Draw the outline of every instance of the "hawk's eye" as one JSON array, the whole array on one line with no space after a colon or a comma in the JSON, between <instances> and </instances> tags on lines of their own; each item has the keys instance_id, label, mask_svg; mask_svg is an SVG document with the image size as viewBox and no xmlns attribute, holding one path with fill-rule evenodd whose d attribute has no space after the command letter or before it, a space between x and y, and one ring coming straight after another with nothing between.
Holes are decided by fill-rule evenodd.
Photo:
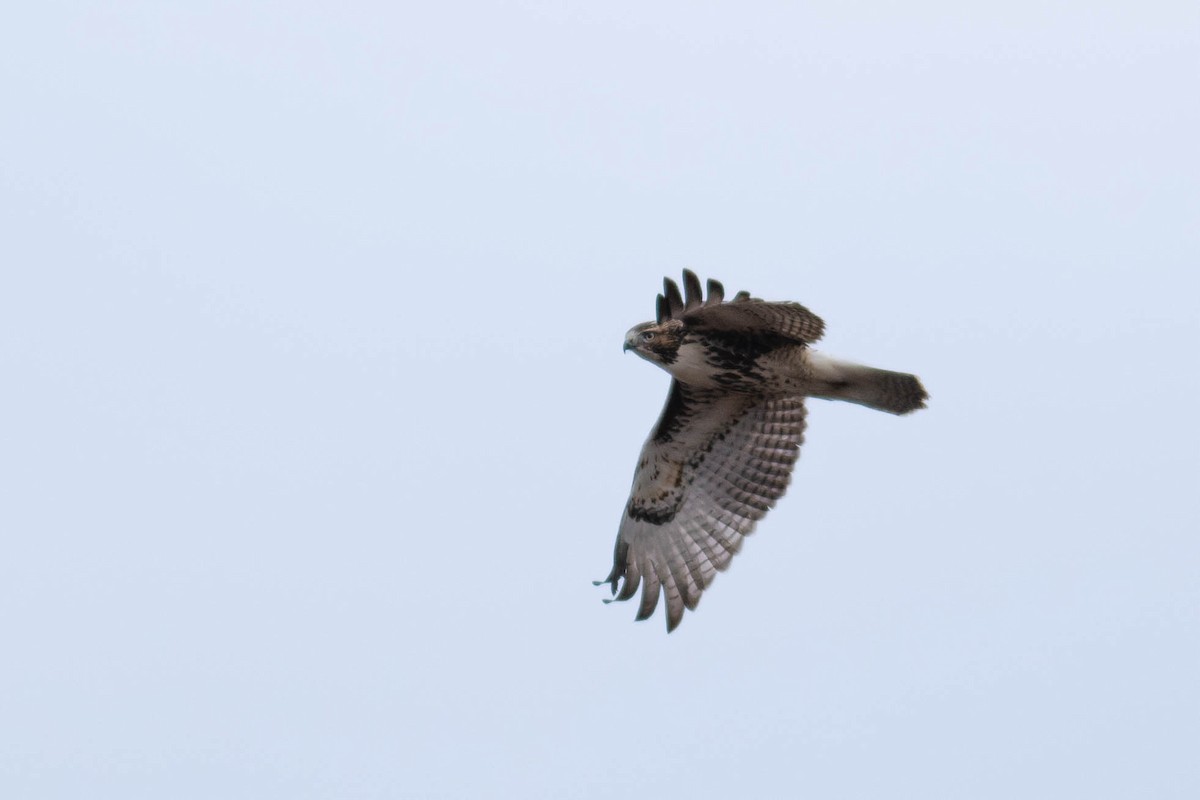
<instances>
[{"instance_id":1,"label":"hawk's eye","mask_svg":"<svg viewBox=\"0 0 1200 800\"><path fill-rule=\"evenodd\" d=\"M648 342L654 339L654 335L651 331L646 331L641 334L641 341Z\"/></svg>"}]
</instances>

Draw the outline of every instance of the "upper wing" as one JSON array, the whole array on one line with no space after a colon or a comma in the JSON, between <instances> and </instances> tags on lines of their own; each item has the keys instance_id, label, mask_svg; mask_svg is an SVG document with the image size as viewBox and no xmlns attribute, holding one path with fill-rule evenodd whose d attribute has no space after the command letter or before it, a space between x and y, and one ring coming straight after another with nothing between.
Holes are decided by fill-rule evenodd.
<instances>
[{"instance_id":1,"label":"upper wing","mask_svg":"<svg viewBox=\"0 0 1200 800\"><path fill-rule=\"evenodd\" d=\"M689 270L683 270L684 294L680 294L678 286L670 278L664 279L664 293L657 298L657 319L660 323L667 319L682 319L690 330L746 334L769 334L783 337L801 344L811 344L823 337L824 323L822 319L802 305L794 302L767 302L740 291L731 301L723 302L724 290L720 282L708 280L708 298L703 298L698 278Z\"/></svg>"},{"instance_id":2,"label":"upper wing","mask_svg":"<svg viewBox=\"0 0 1200 800\"><path fill-rule=\"evenodd\" d=\"M662 417L643 448L616 543L613 569L607 579L617 600L629 600L643 584L638 620L650 617L657 605L661 588L666 598L668 632L679 624L685 607L693 610L718 571L724 570L744 539L786 490L806 425L803 398L766 398L698 391L674 380Z\"/></svg>"},{"instance_id":3,"label":"upper wing","mask_svg":"<svg viewBox=\"0 0 1200 800\"><path fill-rule=\"evenodd\" d=\"M822 319L802 305L792 302L770 302L748 297L743 300L700 307L685 313L682 318L690 330L698 332L707 331L755 335L774 334L801 344L811 344L823 337L824 323Z\"/></svg>"}]
</instances>

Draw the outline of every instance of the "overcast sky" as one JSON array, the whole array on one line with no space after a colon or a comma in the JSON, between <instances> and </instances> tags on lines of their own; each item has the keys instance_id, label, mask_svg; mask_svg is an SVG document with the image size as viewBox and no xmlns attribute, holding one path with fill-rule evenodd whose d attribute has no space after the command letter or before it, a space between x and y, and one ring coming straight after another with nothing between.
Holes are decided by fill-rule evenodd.
<instances>
[{"instance_id":1,"label":"overcast sky","mask_svg":"<svg viewBox=\"0 0 1200 800\"><path fill-rule=\"evenodd\" d=\"M1197 422L1200 264L1200 7L1193 3L162 3L26 3L6 11L0 33L0 796L7 798L619 798L1193 798L1200 795L1200 427ZM802 301L827 321L826 353L920 375L932 396L928 410L903 418L812 400L807 439L789 492L674 635L589 583L605 575L638 449L662 407L668 376L620 350L626 328L651 317L662 278L686 267L767 299Z\"/></svg>"}]
</instances>

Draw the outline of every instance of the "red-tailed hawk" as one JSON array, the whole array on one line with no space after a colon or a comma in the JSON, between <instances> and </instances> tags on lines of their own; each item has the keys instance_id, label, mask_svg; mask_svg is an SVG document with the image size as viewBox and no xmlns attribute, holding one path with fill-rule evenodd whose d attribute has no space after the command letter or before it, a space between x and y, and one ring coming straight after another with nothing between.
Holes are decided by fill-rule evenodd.
<instances>
[{"instance_id":1,"label":"red-tailed hawk","mask_svg":"<svg viewBox=\"0 0 1200 800\"><path fill-rule=\"evenodd\" d=\"M616 600L628 600L642 587L638 621L653 615L661 593L666 599L668 632L680 623L684 608L693 610L718 571L723 571L757 523L786 491L805 429L805 397L847 401L895 414L906 414L923 407L928 396L917 377L831 359L809 348L823 336L824 321L797 302L765 302L742 291L726 303L721 283L709 279L706 300L697 277L687 270L683 272L684 294L672 280L664 279L664 293L657 296L657 320L635 326L626 335L624 348L665 369L673 376L663 414L643 446L617 537L612 571L606 579Z\"/></svg>"}]
</instances>

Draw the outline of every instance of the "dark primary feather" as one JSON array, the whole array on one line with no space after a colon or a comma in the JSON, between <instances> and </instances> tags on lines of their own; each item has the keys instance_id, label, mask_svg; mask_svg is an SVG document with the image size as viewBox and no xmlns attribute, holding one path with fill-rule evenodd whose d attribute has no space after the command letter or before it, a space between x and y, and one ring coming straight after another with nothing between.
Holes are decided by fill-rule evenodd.
<instances>
[{"instance_id":1,"label":"dark primary feather","mask_svg":"<svg viewBox=\"0 0 1200 800\"><path fill-rule=\"evenodd\" d=\"M718 304L722 302L724 295L724 287L720 282L714 279L709 279L707 282L708 295L707 304Z\"/></svg>"},{"instance_id":2,"label":"dark primary feather","mask_svg":"<svg viewBox=\"0 0 1200 800\"><path fill-rule=\"evenodd\" d=\"M678 286L671 278L664 278L664 292L658 296L656 304L656 321L660 324L666 320L679 319L684 314L704 306L721 304L724 296L724 287L720 282L713 279L707 280L708 296L705 300L698 277L690 270L683 270L684 292L682 296ZM749 298L748 292L741 292L734 300Z\"/></svg>"},{"instance_id":3,"label":"dark primary feather","mask_svg":"<svg viewBox=\"0 0 1200 800\"><path fill-rule=\"evenodd\" d=\"M703 294L700 282L697 276L690 270L683 270L685 301L685 308L689 311L698 307L703 304Z\"/></svg>"},{"instance_id":4,"label":"dark primary feather","mask_svg":"<svg viewBox=\"0 0 1200 800\"><path fill-rule=\"evenodd\" d=\"M685 309L685 305L677 284L672 280L668 278L664 278L664 293L667 302L669 314L671 319L678 319Z\"/></svg>"}]
</instances>

